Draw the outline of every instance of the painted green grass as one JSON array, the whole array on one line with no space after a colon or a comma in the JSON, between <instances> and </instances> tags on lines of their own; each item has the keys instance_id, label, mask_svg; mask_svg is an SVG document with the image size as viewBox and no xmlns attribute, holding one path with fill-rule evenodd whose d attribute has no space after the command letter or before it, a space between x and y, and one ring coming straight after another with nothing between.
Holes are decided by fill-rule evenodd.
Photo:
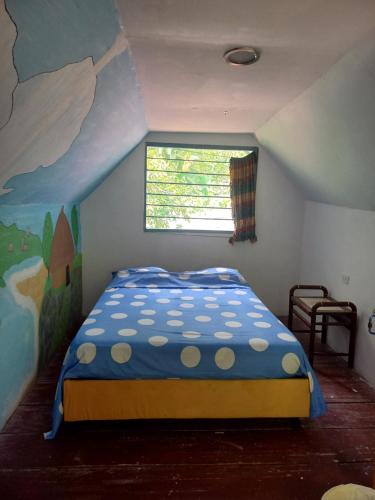
<instances>
[{"instance_id":1,"label":"painted green grass","mask_svg":"<svg viewBox=\"0 0 375 500\"><path fill-rule=\"evenodd\" d=\"M6 271L14 265L21 263L25 259L35 256L42 256L42 246L40 238L32 233L21 230L17 228L16 224L6 226L0 223L0 287L5 287L4 275Z\"/></svg>"},{"instance_id":2,"label":"painted green grass","mask_svg":"<svg viewBox=\"0 0 375 500\"><path fill-rule=\"evenodd\" d=\"M74 258L73 263L73 269L80 268L82 267L82 253L77 253Z\"/></svg>"}]
</instances>

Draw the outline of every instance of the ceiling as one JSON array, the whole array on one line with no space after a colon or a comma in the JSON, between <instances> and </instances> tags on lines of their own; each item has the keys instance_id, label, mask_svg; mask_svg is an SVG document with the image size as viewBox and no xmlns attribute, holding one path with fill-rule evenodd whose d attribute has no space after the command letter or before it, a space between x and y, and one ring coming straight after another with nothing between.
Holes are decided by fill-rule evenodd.
<instances>
[{"instance_id":1,"label":"ceiling","mask_svg":"<svg viewBox=\"0 0 375 500\"><path fill-rule=\"evenodd\" d=\"M308 88L347 52L368 37L374 28L375 4L373 0L250 0L118 0L118 6L134 60L149 129L163 131L220 132L235 133L256 131L274 115ZM224 63L222 55L228 48L249 44L261 50L261 58L254 66L234 67Z\"/></svg>"}]
</instances>

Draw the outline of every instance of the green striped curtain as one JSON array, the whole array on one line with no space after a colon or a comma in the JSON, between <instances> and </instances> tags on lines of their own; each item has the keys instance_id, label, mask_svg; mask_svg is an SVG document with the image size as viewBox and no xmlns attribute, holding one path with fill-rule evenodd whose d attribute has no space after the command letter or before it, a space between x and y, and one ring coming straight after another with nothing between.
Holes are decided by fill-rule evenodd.
<instances>
[{"instance_id":1,"label":"green striped curtain","mask_svg":"<svg viewBox=\"0 0 375 500\"><path fill-rule=\"evenodd\" d=\"M248 155L242 158L230 158L230 187L232 210L232 215L235 227L234 232L229 241L232 245L236 241L244 241L249 240L252 244L258 240L255 231L255 203L256 191L257 169L257 151L255 150Z\"/></svg>"}]
</instances>

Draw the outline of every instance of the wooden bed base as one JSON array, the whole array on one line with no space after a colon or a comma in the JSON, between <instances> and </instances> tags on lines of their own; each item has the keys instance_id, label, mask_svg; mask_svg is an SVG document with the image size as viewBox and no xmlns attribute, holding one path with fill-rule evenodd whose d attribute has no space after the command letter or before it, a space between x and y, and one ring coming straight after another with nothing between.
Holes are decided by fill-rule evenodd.
<instances>
[{"instance_id":1,"label":"wooden bed base","mask_svg":"<svg viewBox=\"0 0 375 500\"><path fill-rule=\"evenodd\" d=\"M293 417L308 417L310 412L310 399L309 382L307 378L294 379L234 380L112 380L64 380L64 421L97 420L158 419L226 418Z\"/></svg>"}]
</instances>

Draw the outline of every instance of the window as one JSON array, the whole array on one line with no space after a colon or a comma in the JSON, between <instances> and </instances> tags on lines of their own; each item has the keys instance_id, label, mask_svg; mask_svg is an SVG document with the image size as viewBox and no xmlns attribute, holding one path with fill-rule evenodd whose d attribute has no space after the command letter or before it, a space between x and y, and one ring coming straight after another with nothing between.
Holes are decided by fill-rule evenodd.
<instances>
[{"instance_id":1,"label":"window","mask_svg":"<svg viewBox=\"0 0 375 500\"><path fill-rule=\"evenodd\" d=\"M147 143L146 148L145 214L145 230L219 231L232 232L234 228L232 217L231 208L229 173L229 161L231 157L244 157L256 148L246 148L165 144Z\"/></svg>"}]
</instances>

